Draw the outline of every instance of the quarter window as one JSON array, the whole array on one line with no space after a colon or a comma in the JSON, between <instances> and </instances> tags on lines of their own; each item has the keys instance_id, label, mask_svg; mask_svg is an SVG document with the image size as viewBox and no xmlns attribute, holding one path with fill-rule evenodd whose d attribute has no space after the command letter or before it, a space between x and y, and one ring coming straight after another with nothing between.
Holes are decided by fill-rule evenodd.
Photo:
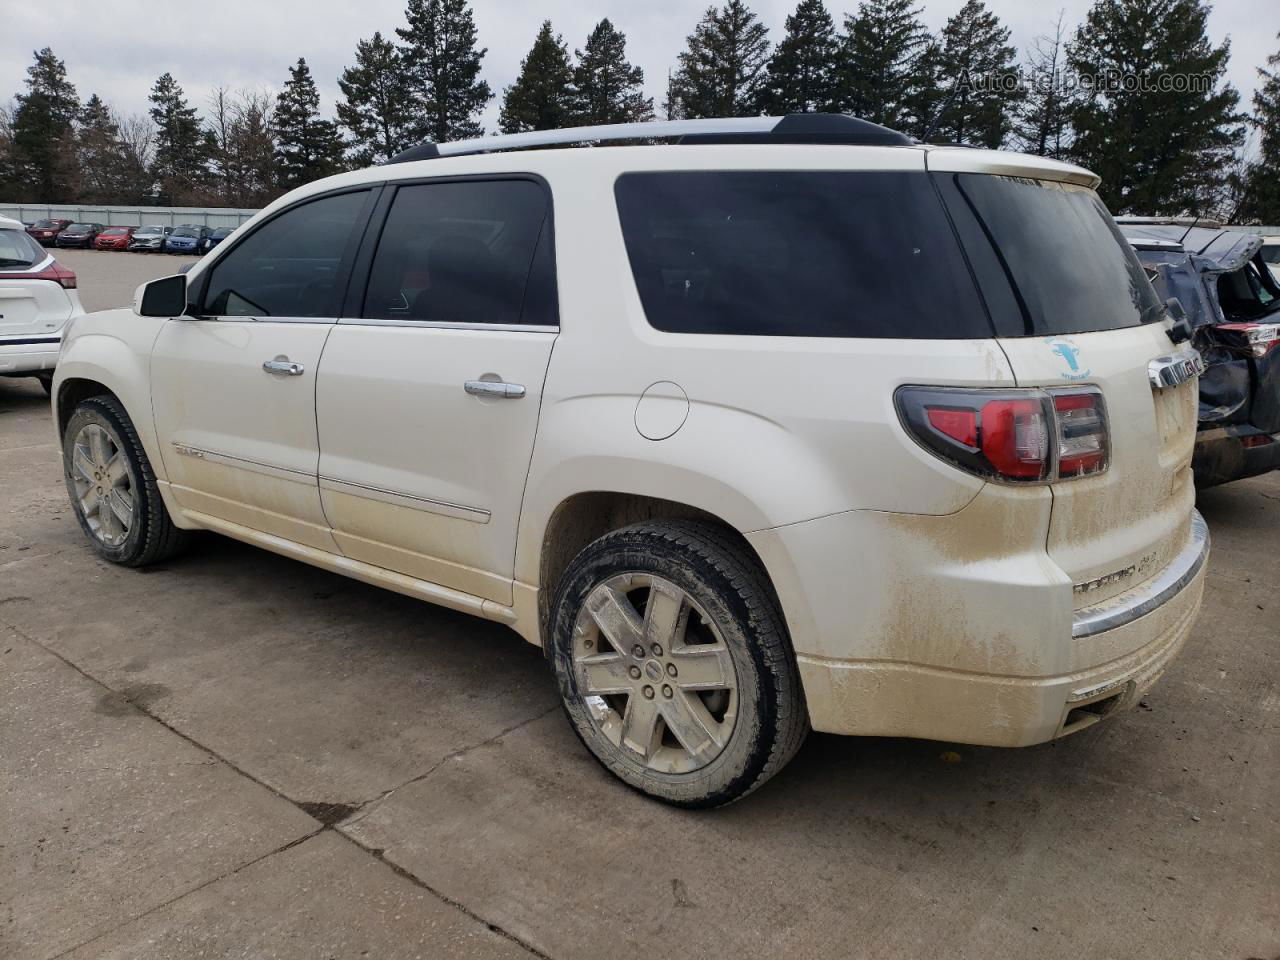
<instances>
[{"instance_id":1,"label":"quarter window","mask_svg":"<svg viewBox=\"0 0 1280 960\"><path fill-rule=\"evenodd\" d=\"M343 294L341 285L348 248L368 197L368 191L357 191L314 200L288 210L248 235L213 266L202 313L218 316L337 318Z\"/></svg>"},{"instance_id":2,"label":"quarter window","mask_svg":"<svg viewBox=\"0 0 1280 960\"><path fill-rule=\"evenodd\" d=\"M545 190L530 179L428 183L399 187L391 206L372 264L362 315L366 318L455 323L555 325L556 314L549 214Z\"/></svg>"}]
</instances>

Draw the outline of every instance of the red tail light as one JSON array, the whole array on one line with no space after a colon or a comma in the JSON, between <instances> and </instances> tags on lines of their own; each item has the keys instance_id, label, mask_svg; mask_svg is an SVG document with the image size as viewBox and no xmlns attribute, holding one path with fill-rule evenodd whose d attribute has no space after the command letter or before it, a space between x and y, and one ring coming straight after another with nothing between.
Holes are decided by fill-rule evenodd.
<instances>
[{"instance_id":1,"label":"red tail light","mask_svg":"<svg viewBox=\"0 0 1280 960\"><path fill-rule=\"evenodd\" d=\"M35 279L52 281L57 283L65 289L75 289L77 285L77 279L74 272L54 261L45 269L34 273L26 272L0 272L0 280L30 280Z\"/></svg>"},{"instance_id":2,"label":"red tail light","mask_svg":"<svg viewBox=\"0 0 1280 960\"><path fill-rule=\"evenodd\" d=\"M1218 325L1217 330L1231 331L1240 334L1248 345L1254 357L1259 358L1264 357L1274 349L1280 348L1280 324L1274 323L1226 323Z\"/></svg>"},{"instance_id":3,"label":"red tail light","mask_svg":"<svg viewBox=\"0 0 1280 960\"><path fill-rule=\"evenodd\" d=\"M1109 434L1102 394L1095 388L1035 389L978 389L910 386L899 388L894 400L905 429L926 449L966 471L987 478L1015 482L1042 482L1096 474L1106 469L1109 452Z\"/></svg>"}]
</instances>

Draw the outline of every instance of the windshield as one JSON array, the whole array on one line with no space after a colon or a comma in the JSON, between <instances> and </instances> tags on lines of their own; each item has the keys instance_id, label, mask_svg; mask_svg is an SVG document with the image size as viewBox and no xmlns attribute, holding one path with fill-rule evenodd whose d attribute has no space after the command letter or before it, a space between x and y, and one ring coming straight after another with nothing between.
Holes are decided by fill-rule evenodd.
<instances>
[{"instance_id":1,"label":"windshield","mask_svg":"<svg viewBox=\"0 0 1280 960\"><path fill-rule=\"evenodd\" d=\"M1164 309L1137 257L1092 189L1070 184L994 175L939 175L940 185L956 220L1001 336L1047 336L1120 329L1163 318ZM965 232L964 221L979 228Z\"/></svg>"},{"instance_id":2,"label":"windshield","mask_svg":"<svg viewBox=\"0 0 1280 960\"><path fill-rule=\"evenodd\" d=\"M163 234L163 228L159 226L145 226L135 232L135 236L151 236Z\"/></svg>"},{"instance_id":3,"label":"windshield","mask_svg":"<svg viewBox=\"0 0 1280 960\"><path fill-rule=\"evenodd\" d=\"M24 231L5 229L0 231L0 268L20 268L29 267L48 256Z\"/></svg>"},{"instance_id":4,"label":"windshield","mask_svg":"<svg viewBox=\"0 0 1280 960\"><path fill-rule=\"evenodd\" d=\"M128 228L116 227L105 229L102 235L107 236L117 236L127 234Z\"/></svg>"},{"instance_id":5,"label":"windshield","mask_svg":"<svg viewBox=\"0 0 1280 960\"><path fill-rule=\"evenodd\" d=\"M174 230L171 235L173 237L196 237L199 235L198 230L193 228L179 227Z\"/></svg>"},{"instance_id":6,"label":"windshield","mask_svg":"<svg viewBox=\"0 0 1280 960\"><path fill-rule=\"evenodd\" d=\"M93 227L89 224L75 223L67 227L65 232L70 233L81 233L90 231Z\"/></svg>"}]
</instances>

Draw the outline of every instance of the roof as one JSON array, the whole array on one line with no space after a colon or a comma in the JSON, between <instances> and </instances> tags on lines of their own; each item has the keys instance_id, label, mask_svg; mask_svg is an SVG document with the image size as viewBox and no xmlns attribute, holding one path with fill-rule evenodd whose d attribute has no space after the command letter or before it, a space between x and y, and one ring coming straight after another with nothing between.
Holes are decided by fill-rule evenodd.
<instances>
[{"instance_id":1,"label":"roof","mask_svg":"<svg viewBox=\"0 0 1280 960\"><path fill-rule=\"evenodd\" d=\"M19 221L2 216L0 216L0 229L12 229L25 230L25 225Z\"/></svg>"}]
</instances>

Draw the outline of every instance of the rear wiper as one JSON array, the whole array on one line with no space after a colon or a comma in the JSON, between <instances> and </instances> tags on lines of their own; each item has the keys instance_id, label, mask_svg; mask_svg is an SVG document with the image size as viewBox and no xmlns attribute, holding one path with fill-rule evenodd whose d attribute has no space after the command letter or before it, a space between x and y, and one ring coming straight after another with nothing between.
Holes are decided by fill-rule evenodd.
<instances>
[{"instance_id":1,"label":"rear wiper","mask_svg":"<svg viewBox=\"0 0 1280 960\"><path fill-rule=\"evenodd\" d=\"M0 267L28 267L32 266L30 261L7 258L0 258Z\"/></svg>"}]
</instances>

